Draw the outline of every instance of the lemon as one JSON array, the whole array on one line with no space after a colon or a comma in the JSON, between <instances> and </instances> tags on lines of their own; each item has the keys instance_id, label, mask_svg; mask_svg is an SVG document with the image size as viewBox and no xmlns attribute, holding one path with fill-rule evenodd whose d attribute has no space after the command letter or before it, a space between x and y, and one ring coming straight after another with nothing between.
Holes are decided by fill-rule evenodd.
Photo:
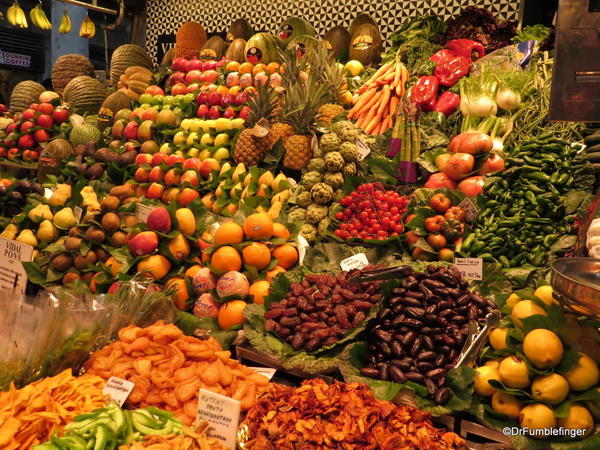
<instances>
[{"instance_id":1,"label":"lemon","mask_svg":"<svg viewBox=\"0 0 600 450\"><path fill-rule=\"evenodd\" d=\"M495 328L490 331L488 338L491 346L496 350L507 348L507 338L509 330L508 328Z\"/></svg>"},{"instance_id":2,"label":"lemon","mask_svg":"<svg viewBox=\"0 0 600 450\"><path fill-rule=\"evenodd\" d=\"M525 362L516 356L509 356L502 360L498 369L498 373L502 382L507 386L520 389L529 386L530 382L529 375L529 371Z\"/></svg>"},{"instance_id":3,"label":"lemon","mask_svg":"<svg viewBox=\"0 0 600 450\"><path fill-rule=\"evenodd\" d=\"M551 374L535 378L531 386L531 390L534 400L548 403L554 405L561 403L567 396L569 391L569 385L566 379L562 376L556 373L551 373Z\"/></svg>"},{"instance_id":4,"label":"lemon","mask_svg":"<svg viewBox=\"0 0 600 450\"><path fill-rule=\"evenodd\" d=\"M528 360L536 367L542 369L554 367L561 361L564 354L564 347L559 337L554 333L546 329L534 329L525 336L523 343L523 351Z\"/></svg>"},{"instance_id":5,"label":"lemon","mask_svg":"<svg viewBox=\"0 0 600 450\"><path fill-rule=\"evenodd\" d=\"M587 355L579 352L580 358L576 367L564 373L564 375L568 382L571 389L577 391L587 390L597 384L600 378L600 375L598 367L594 361Z\"/></svg>"},{"instance_id":6,"label":"lemon","mask_svg":"<svg viewBox=\"0 0 600 450\"><path fill-rule=\"evenodd\" d=\"M506 302L506 306L507 306L512 309L518 302L522 300L517 294L513 293L507 298Z\"/></svg>"},{"instance_id":7,"label":"lemon","mask_svg":"<svg viewBox=\"0 0 600 450\"><path fill-rule=\"evenodd\" d=\"M555 303L553 296L553 290L551 286L549 285L544 285L546 286L541 286L539 287L535 290L534 295L541 299L548 307L554 303Z\"/></svg>"},{"instance_id":8,"label":"lemon","mask_svg":"<svg viewBox=\"0 0 600 450\"><path fill-rule=\"evenodd\" d=\"M577 436L577 438L581 438L590 434L594 427L593 417L588 409L580 404L575 403L570 405L567 417L561 418L558 419L558 426L568 429L582 429L586 430L583 436Z\"/></svg>"},{"instance_id":9,"label":"lemon","mask_svg":"<svg viewBox=\"0 0 600 450\"><path fill-rule=\"evenodd\" d=\"M522 406L520 402L513 396L500 391L496 391L493 395L491 404L494 411L500 413L504 414L512 419L518 419Z\"/></svg>"},{"instance_id":10,"label":"lemon","mask_svg":"<svg viewBox=\"0 0 600 450\"><path fill-rule=\"evenodd\" d=\"M352 76L357 76L361 74L363 72L364 68L363 64L359 61L355 60L349 60L344 67Z\"/></svg>"},{"instance_id":11,"label":"lemon","mask_svg":"<svg viewBox=\"0 0 600 450\"><path fill-rule=\"evenodd\" d=\"M498 380L500 378L497 369L491 366L486 365L476 368L477 374L474 380L474 388L476 393L482 396L487 397L491 396L497 391L494 387L489 384L489 379L494 379Z\"/></svg>"},{"instance_id":12,"label":"lemon","mask_svg":"<svg viewBox=\"0 0 600 450\"><path fill-rule=\"evenodd\" d=\"M554 428L556 425L556 420L552 409L547 405L539 403L533 403L535 404L530 404L522 408L519 415L519 424L521 428L537 429L544 428ZM541 435L533 437L544 438L546 436Z\"/></svg>"},{"instance_id":13,"label":"lemon","mask_svg":"<svg viewBox=\"0 0 600 450\"><path fill-rule=\"evenodd\" d=\"M522 327L521 319L523 319L535 315L547 315L546 311L536 303L530 300L522 300L516 303L512 309L511 316L514 324L520 328Z\"/></svg>"},{"instance_id":14,"label":"lemon","mask_svg":"<svg viewBox=\"0 0 600 450\"><path fill-rule=\"evenodd\" d=\"M497 370L499 366L500 360L489 360L483 365L488 366L495 368Z\"/></svg>"}]
</instances>

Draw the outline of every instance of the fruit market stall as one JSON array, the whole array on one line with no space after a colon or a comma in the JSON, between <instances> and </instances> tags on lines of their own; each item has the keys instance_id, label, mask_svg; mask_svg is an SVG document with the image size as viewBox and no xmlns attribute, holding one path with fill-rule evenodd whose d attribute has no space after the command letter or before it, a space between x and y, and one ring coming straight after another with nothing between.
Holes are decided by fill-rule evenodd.
<instances>
[{"instance_id":1,"label":"fruit market stall","mask_svg":"<svg viewBox=\"0 0 600 450\"><path fill-rule=\"evenodd\" d=\"M86 56L65 54L54 61L51 91L30 79L18 84L0 115L0 159L0 301L2 305L0 384L0 449L157 448L477 448L492 445L508 448L598 448L600 339L593 278L598 242L596 159L600 133L591 123L549 121L554 52L553 30L542 25L517 28L517 23L472 5L449 17L432 15L407 18L385 30L368 14L352 15L349 29L339 26L328 32L309 17L284 17L271 34L243 19L232 22L224 38L188 16L177 29L172 47L156 66L150 53L136 44L123 44L112 53L105 83L99 80ZM586 267L573 277L564 271L573 264ZM42 24L41 6L31 14ZM70 27L63 16L61 34Z\"/></svg>"}]
</instances>

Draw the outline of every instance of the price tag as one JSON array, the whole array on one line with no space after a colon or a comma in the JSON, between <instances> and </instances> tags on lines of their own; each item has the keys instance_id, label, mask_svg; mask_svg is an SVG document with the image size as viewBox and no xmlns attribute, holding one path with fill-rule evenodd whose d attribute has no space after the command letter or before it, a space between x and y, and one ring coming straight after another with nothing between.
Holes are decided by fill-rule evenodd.
<instances>
[{"instance_id":1,"label":"price tag","mask_svg":"<svg viewBox=\"0 0 600 450\"><path fill-rule=\"evenodd\" d=\"M304 259L306 254L307 248L309 248L309 244L308 242L302 235L298 234L296 244L297 242L297 245L299 256L298 266L302 266L303 262Z\"/></svg>"},{"instance_id":2,"label":"price tag","mask_svg":"<svg viewBox=\"0 0 600 450\"><path fill-rule=\"evenodd\" d=\"M353 269L361 269L369 264L367 257L364 253L358 253L341 261L340 266L343 271L349 271Z\"/></svg>"},{"instance_id":3,"label":"price tag","mask_svg":"<svg viewBox=\"0 0 600 450\"><path fill-rule=\"evenodd\" d=\"M102 393L108 396L120 406L122 406L135 386L135 383L122 379L117 377L111 376L104 387Z\"/></svg>"},{"instance_id":4,"label":"price tag","mask_svg":"<svg viewBox=\"0 0 600 450\"><path fill-rule=\"evenodd\" d=\"M75 206L74 209L74 215L76 219L77 223L80 223L82 217L83 211L81 207L77 206Z\"/></svg>"},{"instance_id":5,"label":"price tag","mask_svg":"<svg viewBox=\"0 0 600 450\"><path fill-rule=\"evenodd\" d=\"M360 161L364 160L369 154L370 154L371 150L367 143L366 143L361 139L357 139L356 144L358 152L358 157L356 158Z\"/></svg>"},{"instance_id":6,"label":"price tag","mask_svg":"<svg viewBox=\"0 0 600 450\"><path fill-rule=\"evenodd\" d=\"M483 276L483 258L454 258L454 264L458 269L462 275L465 279L476 280L482 280Z\"/></svg>"},{"instance_id":7,"label":"price tag","mask_svg":"<svg viewBox=\"0 0 600 450\"><path fill-rule=\"evenodd\" d=\"M136 210L135 214L137 218L141 221L146 222L148 216L153 209L153 207L138 203L136 206Z\"/></svg>"},{"instance_id":8,"label":"price tag","mask_svg":"<svg viewBox=\"0 0 600 450\"><path fill-rule=\"evenodd\" d=\"M27 274L21 262L28 262L32 260L34 248L32 246L12 240L0 238L0 290L5 290L9 292L14 292L23 295L27 285Z\"/></svg>"},{"instance_id":9,"label":"price tag","mask_svg":"<svg viewBox=\"0 0 600 450\"><path fill-rule=\"evenodd\" d=\"M260 374L265 376L266 377L270 380L271 380L276 372L276 369L272 368L264 367L248 367L251 369Z\"/></svg>"},{"instance_id":10,"label":"price tag","mask_svg":"<svg viewBox=\"0 0 600 450\"><path fill-rule=\"evenodd\" d=\"M214 393L204 389L199 389L199 396L196 420L197 425L202 420L207 421L210 425L207 431L207 436L221 441L228 449L236 449L236 439L238 428L241 402L237 400Z\"/></svg>"},{"instance_id":11,"label":"price tag","mask_svg":"<svg viewBox=\"0 0 600 450\"><path fill-rule=\"evenodd\" d=\"M471 199L467 197L463 201L458 204L459 207L463 209L465 213L465 217L466 221L472 221L477 215L479 211L479 210Z\"/></svg>"},{"instance_id":12,"label":"price tag","mask_svg":"<svg viewBox=\"0 0 600 450\"><path fill-rule=\"evenodd\" d=\"M54 192L54 191L48 188L44 188L44 198L49 199L51 198Z\"/></svg>"}]
</instances>

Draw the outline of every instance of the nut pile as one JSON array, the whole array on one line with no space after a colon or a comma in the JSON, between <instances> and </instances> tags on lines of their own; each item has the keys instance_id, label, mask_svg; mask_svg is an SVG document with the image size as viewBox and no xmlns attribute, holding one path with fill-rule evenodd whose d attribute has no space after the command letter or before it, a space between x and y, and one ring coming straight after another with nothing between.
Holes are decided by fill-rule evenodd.
<instances>
[{"instance_id":1,"label":"nut pile","mask_svg":"<svg viewBox=\"0 0 600 450\"><path fill-rule=\"evenodd\" d=\"M342 272L335 277L329 274L308 275L301 283L293 283L286 297L278 303L273 303L265 314L265 330L273 332L288 343L296 350L315 351L322 347L333 345L349 330L357 327L368 316L370 309L381 299L380 286L381 282L350 283L351 279L361 274L361 270L355 269L348 272ZM373 267L368 265L365 270Z\"/></svg>"},{"instance_id":2,"label":"nut pile","mask_svg":"<svg viewBox=\"0 0 600 450\"><path fill-rule=\"evenodd\" d=\"M495 303L482 297L480 293L467 291L467 281L462 279L458 270L454 266L442 267L429 265L426 272L416 272L404 279L401 287L394 289L394 296L387 301L385 307L379 312L369 338L367 365L361 369L361 375L401 383L409 381L425 385L436 403L445 404L451 394L446 386L446 373L453 368L467 338L469 321L473 320L482 325L485 321L485 316L496 307Z\"/></svg>"}]
</instances>

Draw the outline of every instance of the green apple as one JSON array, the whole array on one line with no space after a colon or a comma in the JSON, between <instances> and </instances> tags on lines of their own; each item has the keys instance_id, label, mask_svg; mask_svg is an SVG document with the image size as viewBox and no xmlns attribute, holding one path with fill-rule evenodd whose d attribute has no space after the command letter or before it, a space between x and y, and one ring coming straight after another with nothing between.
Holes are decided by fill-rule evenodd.
<instances>
[{"instance_id":1,"label":"green apple","mask_svg":"<svg viewBox=\"0 0 600 450\"><path fill-rule=\"evenodd\" d=\"M191 127L192 119L190 119L186 118L181 121L180 126L183 130L188 131L189 131Z\"/></svg>"},{"instance_id":2,"label":"green apple","mask_svg":"<svg viewBox=\"0 0 600 450\"><path fill-rule=\"evenodd\" d=\"M190 103L194 102L195 98L194 94L192 93L188 93L183 96L183 99L185 103Z\"/></svg>"},{"instance_id":3,"label":"green apple","mask_svg":"<svg viewBox=\"0 0 600 450\"><path fill-rule=\"evenodd\" d=\"M224 147L220 147L213 153L212 157L218 161L225 160L223 159L227 159L230 157L230 153L228 149Z\"/></svg>"},{"instance_id":4,"label":"green apple","mask_svg":"<svg viewBox=\"0 0 600 450\"><path fill-rule=\"evenodd\" d=\"M163 98L163 104L166 105L173 105L175 100L174 96L168 95Z\"/></svg>"},{"instance_id":5,"label":"green apple","mask_svg":"<svg viewBox=\"0 0 600 450\"><path fill-rule=\"evenodd\" d=\"M142 104L152 104L154 103L152 94L145 93L141 95L140 96L138 101Z\"/></svg>"},{"instance_id":6,"label":"green apple","mask_svg":"<svg viewBox=\"0 0 600 450\"><path fill-rule=\"evenodd\" d=\"M229 142L229 138L228 134L224 133L220 133L215 137L214 142L214 146L219 147L226 146Z\"/></svg>"},{"instance_id":7,"label":"green apple","mask_svg":"<svg viewBox=\"0 0 600 450\"><path fill-rule=\"evenodd\" d=\"M153 98L153 103L156 105L161 105L163 102L164 96L159 94L160 95L155 95Z\"/></svg>"},{"instance_id":8,"label":"green apple","mask_svg":"<svg viewBox=\"0 0 600 450\"><path fill-rule=\"evenodd\" d=\"M153 106L149 103L142 103L140 106L140 108L146 110L144 109L148 109L152 107Z\"/></svg>"},{"instance_id":9,"label":"green apple","mask_svg":"<svg viewBox=\"0 0 600 450\"><path fill-rule=\"evenodd\" d=\"M172 148L170 144L169 143L166 143L162 144L159 150L159 152L161 152L169 154L172 152Z\"/></svg>"}]
</instances>

